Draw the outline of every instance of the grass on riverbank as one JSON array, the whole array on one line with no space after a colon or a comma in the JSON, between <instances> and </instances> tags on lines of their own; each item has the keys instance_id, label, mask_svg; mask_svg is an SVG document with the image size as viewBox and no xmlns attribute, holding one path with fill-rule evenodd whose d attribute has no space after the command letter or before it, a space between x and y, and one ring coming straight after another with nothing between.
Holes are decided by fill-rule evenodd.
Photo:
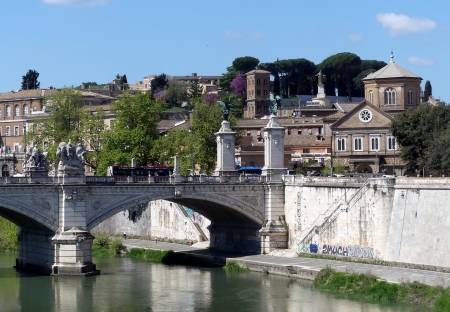
<instances>
[{"instance_id":1,"label":"grass on riverbank","mask_svg":"<svg viewBox=\"0 0 450 312\"><path fill-rule=\"evenodd\" d=\"M193 266L210 267L214 267L218 266L210 263L206 258L198 257L192 255L187 253L183 253L175 252L172 250L155 250L147 249L133 248L126 253L126 257L145 261L162 263L168 265L184 265Z\"/></svg>"},{"instance_id":2,"label":"grass on riverbank","mask_svg":"<svg viewBox=\"0 0 450 312\"><path fill-rule=\"evenodd\" d=\"M236 261L230 260L232 261L228 261L226 265L223 267L226 272L229 273L245 273L250 272L250 269L239 266Z\"/></svg>"},{"instance_id":3,"label":"grass on riverbank","mask_svg":"<svg viewBox=\"0 0 450 312\"><path fill-rule=\"evenodd\" d=\"M314 281L314 286L318 289L323 291L338 292L351 294L361 296L370 301L377 302L391 302L404 303L432 307L437 311L450 311L450 290L439 286L429 286L418 282L395 284L388 284L387 282L378 280L376 276L369 274L349 274L335 271L334 269L328 267L321 270Z\"/></svg>"},{"instance_id":4,"label":"grass on riverbank","mask_svg":"<svg viewBox=\"0 0 450 312\"><path fill-rule=\"evenodd\" d=\"M4 252L7 251L12 251L16 252L18 249L18 239L16 234L20 229L18 226L8 220L1 217L0 218L0 251Z\"/></svg>"},{"instance_id":5,"label":"grass on riverbank","mask_svg":"<svg viewBox=\"0 0 450 312\"><path fill-rule=\"evenodd\" d=\"M110 237L107 233L100 232L94 234L95 238L93 242L92 248L92 252L93 256L99 257L106 256L112 254L118 254L122 252L123 246L123 242L121 238L114 237Z\"/></svg>"}]
</instances>

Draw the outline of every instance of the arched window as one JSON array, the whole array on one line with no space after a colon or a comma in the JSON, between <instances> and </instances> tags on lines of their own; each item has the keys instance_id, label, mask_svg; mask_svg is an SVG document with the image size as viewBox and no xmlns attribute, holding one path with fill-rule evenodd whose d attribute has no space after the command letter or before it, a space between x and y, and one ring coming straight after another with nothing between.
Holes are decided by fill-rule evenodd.
<instances>
[{"instance_id":1,"label":"arched window","mask_svg":"<svg viewBox=\"0 0 450 312\"><path fill-rule=\"evenodd\" d=\"M385 105L395 105L396 103L396 93L394 89L392 88L387 88L384 93L385 99Z\"/></svg>"},{"instance_id":2,"label":"arched window","mask_svg":"<svg viewBox=\"0 0 450 312\"><path fill-rule=\"evenodd\" d=\"M2 110L0 110L0 117L2 117Z\"/></svg>"},{"instance_id":3,"label":"arched window","mask_svg":"<svg viewBox=\"0 0 450 312\"><path fill-rule=\"evenodd\" d=\"M28 109L28 105L26 104L24 104L23 107L23 115L28 115L29 111Z\"/></svg>"},{"instance_id":4,"label":"arched window","mask_svg":"<svg viewBox=\"0 0 450 312\"><path fill-rule=\"evenodd\" d=\"M19 105L15 105L14 110L14 114L15 116L19 116L20 114L20 109Z\"/></svg>"},{"instance_id":5,"label":"arched window","mask_svg":"<svg viewBox=\"0 0 450 312\"><path fill-rule=\"evenodd\" d=\"M413 99L413 90L409 89L411 90L408 90L408 105L412 105L414 104Z\"/></svg>"},{"instance_id":6,"label":"arched window","mask_svg":"<svg viewBox=\"0 0 450 312\"><path fill-rule=\"evenodd\" d=\"M373 93L371 89L369 92L369 102L373 104Z\"/></svg>"},{"instance_id":7,"label":"arched window","mask_svg":"<svg viewBox=\"0 0 450 312\"><path fill-rule=\"evenodd\" d=\"M6 108L6 115L7 117L11 116L11 109L10 105L7 105Z\"/></svg>"}]
</instances>

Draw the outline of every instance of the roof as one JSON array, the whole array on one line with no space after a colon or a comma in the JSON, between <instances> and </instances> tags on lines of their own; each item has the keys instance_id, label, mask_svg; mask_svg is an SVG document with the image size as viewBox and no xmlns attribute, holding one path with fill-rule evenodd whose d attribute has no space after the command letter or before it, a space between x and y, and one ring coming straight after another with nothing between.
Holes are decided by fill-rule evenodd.
<instances>
[{"instance_id":1,"label":"roof","mask_svg":"<svg viewBox=\"0 0 450 312\"><path fill-rule=\"evenodd\" d=\"M375 72L368 75L364 78L362 80L380 79L395 78L411 78L422 79L422 78L414 74L409 71L398 65L394 62L392 60L392 62Z\"/></svg>"},{"instance_id":2,"label":"roof","mask_svg":"<svg viewBox=\"0 0 450 312\"><path fill-rule=\"evenodd\" d=\"M339 111L343 113L347 113L353 109L363 101L362 99L361 101L353 103L334 103L334 105L338 110Z\"/></svg>"},{"instance_id":3,"label":"roof","mask_svg":"<svg viewBox=\"0 0 450 312\"><path fill-rule=\"evenodd\" d=\"M0 93L0 100L17 100L22 99L39 98L43 98L55 92L58 89L31 89L29 90L15 91L3 93Z\"/></svg>"},{"instance_id":4,"label":"roof","mask_svg":"<svg viewBox=\"0 0 450 312\"><path fill-rule=\"evenodd\" d=\"M246 73L246 75L257 74L272 74L268 71L257 68L254 70L250 71Z\"/></svg>"},{"instance_id":5,"label":"roof","mask_svg":"<svg viewBox=\"0 0 450 312\"><path fill-rule=\"evenodd\" d=\"M322 122L322 118L316 117L307 117L287 118L279 117L278 120L281 126L287 127L291 127L294 125L315 125L313 124L321 125ZM237 122L237 128L260 127L266 127L270 119L238 119Z\"/></svg>"}]
</instances>

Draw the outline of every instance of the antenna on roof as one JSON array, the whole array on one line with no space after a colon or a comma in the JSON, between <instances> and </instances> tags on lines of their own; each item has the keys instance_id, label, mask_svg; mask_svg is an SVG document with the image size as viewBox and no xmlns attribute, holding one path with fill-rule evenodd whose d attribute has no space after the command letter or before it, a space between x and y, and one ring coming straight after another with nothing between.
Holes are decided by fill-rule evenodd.
<instances>
[{"instance_id":1,"label":"antenna on roof","mask_svg":"<svg viewBox=\"0 0 450 312\"><path fill-rule=\"evenodd\" d=\"M390 63L394 63L394 55L392 51L392 48L391 50Z\"/></svg>"}]
</instances>

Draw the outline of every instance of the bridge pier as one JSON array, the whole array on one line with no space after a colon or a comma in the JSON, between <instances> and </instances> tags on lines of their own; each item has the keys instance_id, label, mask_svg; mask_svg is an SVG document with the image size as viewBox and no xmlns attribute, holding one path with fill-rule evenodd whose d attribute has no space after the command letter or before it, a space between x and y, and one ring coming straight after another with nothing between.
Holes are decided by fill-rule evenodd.
<instances>
[{"instance_id":1,"label":"bridge pier","mask_svg":"<svg viewBox=\"0 0 450 312\"><path fill-rule=\"evenodd\" d=\"M208 228L210 232L210 248L216 250L238 252L261 253L261 246L258 231L260 229L260 225L256 224L252 226L248 224L242 224L234 222L216 222L212 221Z\"/></svg>"},{"instance_id":2,"label":"bridge pier","mask_svg":"<svg viewBox=\"0 0 450 312\"><path fill-rule=\"evenodd\" d=\"M54 263L52 266L52 275L83 275L87 276L100 274L100 271L96 269L96 265L92 261L92 244L94 237L90 232L82 230L76 227L74 227L67 231L59 232L52 238L52 244L54 247Z\"/></svg>"},{"instance_id":3,"label":"bridge pier","mask_svg":"<svg viewBox=\"0 0 450 312\"><path fill-rule=\"evenodd\" d=\"M49 231L28 229L22 228L17 234L19 242L19 254L16 260L16 268L22 270L31 271L43 274L51 274L52 267L54 260L54 250L52 247L51 240L54 233Z\"/></svg>"}]
</instances>

